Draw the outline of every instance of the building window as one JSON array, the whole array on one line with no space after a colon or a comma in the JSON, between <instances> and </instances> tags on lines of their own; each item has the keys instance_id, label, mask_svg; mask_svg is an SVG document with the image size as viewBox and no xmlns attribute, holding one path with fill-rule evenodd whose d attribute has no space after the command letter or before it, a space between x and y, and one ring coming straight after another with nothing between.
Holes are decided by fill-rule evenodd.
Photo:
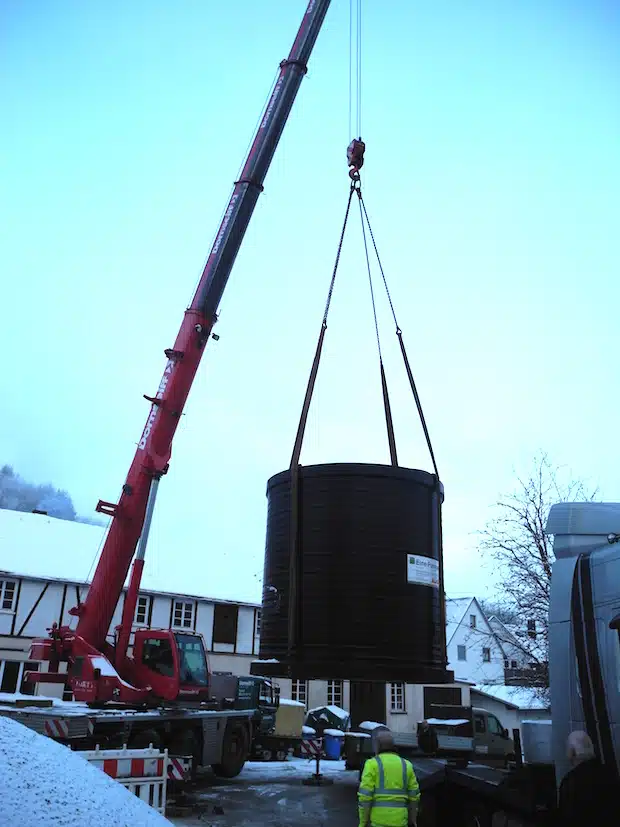
<instances>
[{"instance_id":1,"label":"building window","mask_svg":"<svg viewBox=\"0 0 620 827\"><path fill-rule=\"evenodd\" d=\"M39 662L26 662L21 676L21 685L20 692L25 695L35 696L35 692L36 684L31 682L26 682L25 678L25 674L28 670L30 672L39 671Z\"/></svg>"},{"instance_id":2,"label":"building window","mask_svg":"<svg viewBox=\"0 0 620 827\"><path fill-rule=\"evenodd\" d=\"M535 639L537 635L536 627L536 623L535 619L531 619L527 621L527 626L528 636Z\"/></svg>"},{"instance_id":3,"label":"building window","mask_svg":"<svg viewBox=\"0 0 620 827\"><path fill-rule=\"evenodd\" d=\"M291 692L291 696L292 700L297 701L306 705L307 701L307 680L292 680Z\"/></svg>"},{"instance_id":4,"label":"building window","mask_svg":"<svg viewBox=\"0 0 620 827\"><path fill-rule=\"evenodd\" d=\"M490 648L486 647L483 647L482 652L482 656L483 662L488 663L490 663L491 659L491 652Z\"/></svg>"},{"instance_id":5,"label":"building window","mask_svg":"<svg viewBox=\"0 0 620 827\"><path fill-rule=\"evenodd\" d=\"M260 610L256 610L255 629L255 635L256 637L260 637L261 624L261 612Z\"/></svg>"},{"instance_id":6,"label":"building window","mask_svg":"<svg viewBox=\"0 0 620 827\"><path fill-rule=\"evenodd\" d=\"M334 706L342 708L343 704L343 682L340 680L328 680L327 695L327 702L328 706Z\"/></svg>"},{"instance_id":7,"label":"building window","mask_svg":"<svg viewBox=\"0 0 620 827\"><path fill-rule=\"evenodd\" d=\"M0 580L0 609L10 611L14 609L16 586L16 581Z\"/></svg>"},{"instance_id":8,"label":"building window","mask_svg":"<svg viewBox=\"0 0 620 827\"><path fill-rule=\"evenodd\" d=\"M214 609L213 643L235 645L237 637L238 606L227 604L215 604Z\"/></svg>"},{"instance_id":9,"label":"building window","mask_svg":"<svg viewBox=\"0 0 620 827\"><path fill-rule=\"evenodd\" d=\"M39 671L39 662L0 661L0 692L13 693L17 692L27 695L34 695L36 684L25 681L25 671Z\"/></svg>"},{"instance_id":10,"label":"building window","mask_svg":"<svg viewBox=\"0 0 620 827\"><path fill-rule=\"evenodd\" d=\"M516 669L517 667L517 661L515 660L511 660L511 664L510 664L512 669Z\"/></svg>"},{"instance_id":11,"label":"building window","mask_svg":"<svg viewBox=\"0 0 620 827\"><path fill-rule=\"evenodd\" d=\"M509 668L509 661L508 659L504 659L504 668L507 669Z\"/></svg>"},{"instance_id":12,"label":"building window","mask_svg":"<svg viewBox=\"0 0 620 827\"><path fill-rule=\"evenodd\" d=\"M144 626L149 624L149 616L152 597L148 596L139 596L137 602L134 622L138 625Z\"/></svg>"},{"instance_id":13,"label":"building window","mask_svg":"<svg viewBox=\"0 0 620 827\"><path fill-rule=\"evenodd\" d=\"M396 713L403 713L406 711L405 700L405 683L391 683L390 687L391 705L391 712Z\"/></svg>"},{"instance_id":14,"label":"building window","mask_svg":"<svg viewBox=\"0 0 620 827\"><path fill-rule=\"evenodd\" d=\"M193 623L194 607L194 602L174 601L173 616L173 627L191 628Z\"/></svg>"},{"instance_id":15,"label":"building window","mask_svg":"<svg viewBox=\"0 0 620 827\"><path fill-rule=\"evenodd\" d=\"M458 645L457 650L457 656L459 661L466 661L466 646L464 645Z\"/></svg>"},{"instance_id":16,"label":"building window","mask_svg":"<svg viewBox=\"0 0 620 827\"><path fill-rule=\"evenodd\" d=\"M475 614L471 614L470 617L470 627L474 629L476 628L476 616Z\"/></svg>"}]
</instances>

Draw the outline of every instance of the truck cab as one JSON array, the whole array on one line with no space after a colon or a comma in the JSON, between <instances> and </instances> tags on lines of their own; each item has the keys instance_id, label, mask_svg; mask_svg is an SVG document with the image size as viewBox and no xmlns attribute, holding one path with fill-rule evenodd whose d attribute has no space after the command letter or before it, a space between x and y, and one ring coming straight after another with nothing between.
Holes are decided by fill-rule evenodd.
<instances>
[{"instance_id":1,"label":"truck cab","mask_svg":"<svg viewBox=\"0 0 620 827\"><path fill-rule=\"evenodd\" d=\"M275 727L276 713L279 706L280 694L280 689L273 684L269 679L255 676L245 676L238 678L235 708L240 709L252 709L256 710L253 720L254 730L257 734L269 734Z\"/></svg>"}]
</instances>

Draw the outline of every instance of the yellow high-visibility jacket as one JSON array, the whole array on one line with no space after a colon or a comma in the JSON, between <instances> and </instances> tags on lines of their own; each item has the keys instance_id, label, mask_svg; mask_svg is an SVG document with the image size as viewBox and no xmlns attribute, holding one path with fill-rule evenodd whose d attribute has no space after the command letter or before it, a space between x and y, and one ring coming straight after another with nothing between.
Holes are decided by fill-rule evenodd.
<instances>
[{"instance_id":1,"label":"yellow high-visibility jacket","mask_svg":"<svg viewBox=\"0 0 620 827\"><path fill-rule=\"evenodd\" d=\"M407 827L409 803L419 803L420 793L418 782L411 763L392 752L386 752L366 761L363 771L358 794L359 816L360 827L368 825L375 827Z\"/></svg>"}]
</instances>

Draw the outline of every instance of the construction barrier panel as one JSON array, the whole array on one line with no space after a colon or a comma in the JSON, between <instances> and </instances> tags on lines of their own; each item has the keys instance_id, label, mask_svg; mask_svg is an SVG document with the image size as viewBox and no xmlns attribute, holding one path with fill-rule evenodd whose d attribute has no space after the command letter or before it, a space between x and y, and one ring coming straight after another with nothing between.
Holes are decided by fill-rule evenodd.
<instances>
[{"instance_id":1,"label":"construction barrier panel","mask_svg":"<svg viewBox=\"0 0 620 827\"><path fill-rule=\"evenodd\" d=\"M168 751L160 751L151 747L146 749L100 750L98 746L95 750L76 752L92 764L120 783L136 796L165 816L166 802L166 789L168 777Z\"/></svg>"},{"instance_id":2,"label":"construction barrier panel","mask_svg":"<svg viewBox=\"0 0 620 827\"><path fill-rule=\"evenodd\" d=\"M321 738L303 738L300 744L300 752L302 757L313 758L320 757L322 753L323 743Z\"/></svg>"}]
</instances>

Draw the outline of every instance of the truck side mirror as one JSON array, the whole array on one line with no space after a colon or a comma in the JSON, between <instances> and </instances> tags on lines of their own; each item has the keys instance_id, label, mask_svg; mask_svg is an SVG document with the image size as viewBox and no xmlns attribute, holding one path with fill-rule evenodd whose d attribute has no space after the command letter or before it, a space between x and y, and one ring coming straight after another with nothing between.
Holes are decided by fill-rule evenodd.
<instances>
[{"instance_id":1,"label":"truck side mirror","mask_svg":"<svg viewBox=\"0 0 620 827\"><path fill-rule=\"evenodd\" d=\"M609 624L609 629L614 629L620 633L620 613L617 613L612 619Z\"/></svg>"},{"instance_id":2,"label":"truck side mirror","mask_svg":"<svg viewBox=\"0 0 620 827\"><path fill-rule=\"evenodd\" d=\"M511 736L509 736L509 732L507 728L504 728L503 731L503 736L506 740L507 739Z\"/></svg>"}]
</instances>

